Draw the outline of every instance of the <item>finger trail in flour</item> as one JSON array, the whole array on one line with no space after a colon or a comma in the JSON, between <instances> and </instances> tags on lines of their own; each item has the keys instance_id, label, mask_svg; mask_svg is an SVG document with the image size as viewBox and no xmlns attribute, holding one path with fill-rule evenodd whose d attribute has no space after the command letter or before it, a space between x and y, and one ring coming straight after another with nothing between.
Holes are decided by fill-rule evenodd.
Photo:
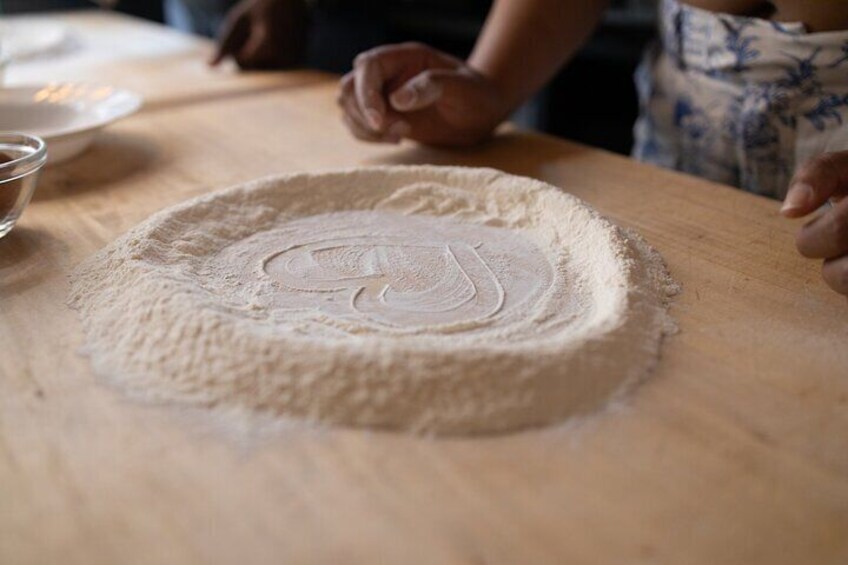
<instances>
[{"instance_id":1,"label":"finger trail in flour","mask_svg":"<svg viewBox=\"0 0 848 565\"><path fill-rule=\"evenodd\" d=\"M263 231L226 248L209 262L211 289L235 303L248 300L280 320L277 328L311 332L316 326L309 320L285 314L297 312L319 312L350 333L416 333L477 332L507 325L521 317L549 292L553 281L553 268L537 247L519 234L505 230L455 222L432 216L406 216L395 213L368 211L351 211L305 217L287 223L284 229ZM230 281L225 285L216 285L213 281Z\"/></svg>"}]
</instances>

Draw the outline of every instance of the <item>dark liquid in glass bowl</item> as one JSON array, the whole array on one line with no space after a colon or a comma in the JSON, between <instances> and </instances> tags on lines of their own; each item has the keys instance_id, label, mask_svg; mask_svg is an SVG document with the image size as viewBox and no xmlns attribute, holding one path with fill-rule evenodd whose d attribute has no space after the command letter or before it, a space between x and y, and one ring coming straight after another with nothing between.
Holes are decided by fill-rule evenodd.
<instances>
[{"instance_id":1,"label":"dark liquid in glass bowl","mask_svg":"<svg viewBox=\"0 0 848 565\"><path fill-rule=\"evenodd\" d=\"M13 180L0 184L0 217L4 217L12 211L18 198L22 184L19 178L18 180ZM22 154L17 157L5 151L0 151L0 165L10 162L24 155Z\"/></svg>"},{"instance_id":2,"label":"dark liquid in glass bowl","mask_svg":"<svg viewBox=\"0 0 848 565\"><path fill-rule=\"evenodd\" d=\"M28 187L35 182L35 175L29 174L20 177L0 182L0 237L8 232L22 211L28 200ZM0 165L16 160L31 154L31 150L0 145Z\"/></svg>"}]
</instances>

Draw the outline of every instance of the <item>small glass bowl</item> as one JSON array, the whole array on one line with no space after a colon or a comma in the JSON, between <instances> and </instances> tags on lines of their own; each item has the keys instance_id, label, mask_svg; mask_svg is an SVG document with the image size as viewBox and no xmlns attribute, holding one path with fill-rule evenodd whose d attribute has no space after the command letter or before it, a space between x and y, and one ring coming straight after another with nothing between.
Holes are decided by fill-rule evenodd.
<instances>
[{"instance_id":1,"label":"small glass bowl","mask_svg":"<svg viewBox=\"0 0 848 565\"><path fill-rule=\"evenodd\" d=\"M5 236L14 226L30 199L35 189L40 170L46 162L47 156L46 144L40 137L19 133L0 133L0 237Z\"/></svg>"}]
</instances>

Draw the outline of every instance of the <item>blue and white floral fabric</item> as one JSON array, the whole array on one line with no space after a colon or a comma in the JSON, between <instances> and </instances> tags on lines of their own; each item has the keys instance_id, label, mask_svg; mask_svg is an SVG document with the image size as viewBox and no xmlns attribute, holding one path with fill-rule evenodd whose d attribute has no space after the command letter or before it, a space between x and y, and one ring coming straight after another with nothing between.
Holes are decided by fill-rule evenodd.
<instances>
[{"instance_id":1,"label":"blue and white floral fabric","mask_svg":"<svg viewBox=\"0 0 848 565\"><path fill-rule=\"evenodd\" d=\"M680 4L677 0L663 0L661 7L661 42L647 53L635 76L642 110L636 125L633 155L640 160L675 169L768 196L782 198L796 166L819 153L848 149L848 31L808 33L802 23L784 23L715 13Z\"/></svg>"}]
</instances>

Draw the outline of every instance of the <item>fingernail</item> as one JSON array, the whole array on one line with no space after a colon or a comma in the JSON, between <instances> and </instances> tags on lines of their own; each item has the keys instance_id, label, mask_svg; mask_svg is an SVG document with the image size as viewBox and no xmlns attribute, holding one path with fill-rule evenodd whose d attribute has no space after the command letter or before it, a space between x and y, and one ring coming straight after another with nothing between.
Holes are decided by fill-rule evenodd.
<instances>
[{"instance_id":1,"label":"fingernail","mask_svg":"<svg viewBox=\"0 0 848 565\"><path fill-rule=\"evenodd\" d=\"M807 183L794 183L790 188L780 211L783 215L784 214L808 207L814 196L812 187Z\"/></svg>"},{"instance_id":2,"label":"fingernail","mask_svg":"<svg viewBox=\"0 0 848 565\"><path fill-rule=\"evenodd\" d=\"M403 88L391 94L392 103L395 108L402 110L410 107L414 103L416 96L415 92L408 88Z\"/></svg>"},{"instance_id":3,"label":"fingernail","mask_svg":"<svg viewBox=\"0 0 848 565\"><path fill-rule=\"evenodd\" d=\"M365 111L365 115L368 122L372 129L377 130L381 129L382 125L382 116L376 109L370 108Z\"/></svg>"}]
</instances>

